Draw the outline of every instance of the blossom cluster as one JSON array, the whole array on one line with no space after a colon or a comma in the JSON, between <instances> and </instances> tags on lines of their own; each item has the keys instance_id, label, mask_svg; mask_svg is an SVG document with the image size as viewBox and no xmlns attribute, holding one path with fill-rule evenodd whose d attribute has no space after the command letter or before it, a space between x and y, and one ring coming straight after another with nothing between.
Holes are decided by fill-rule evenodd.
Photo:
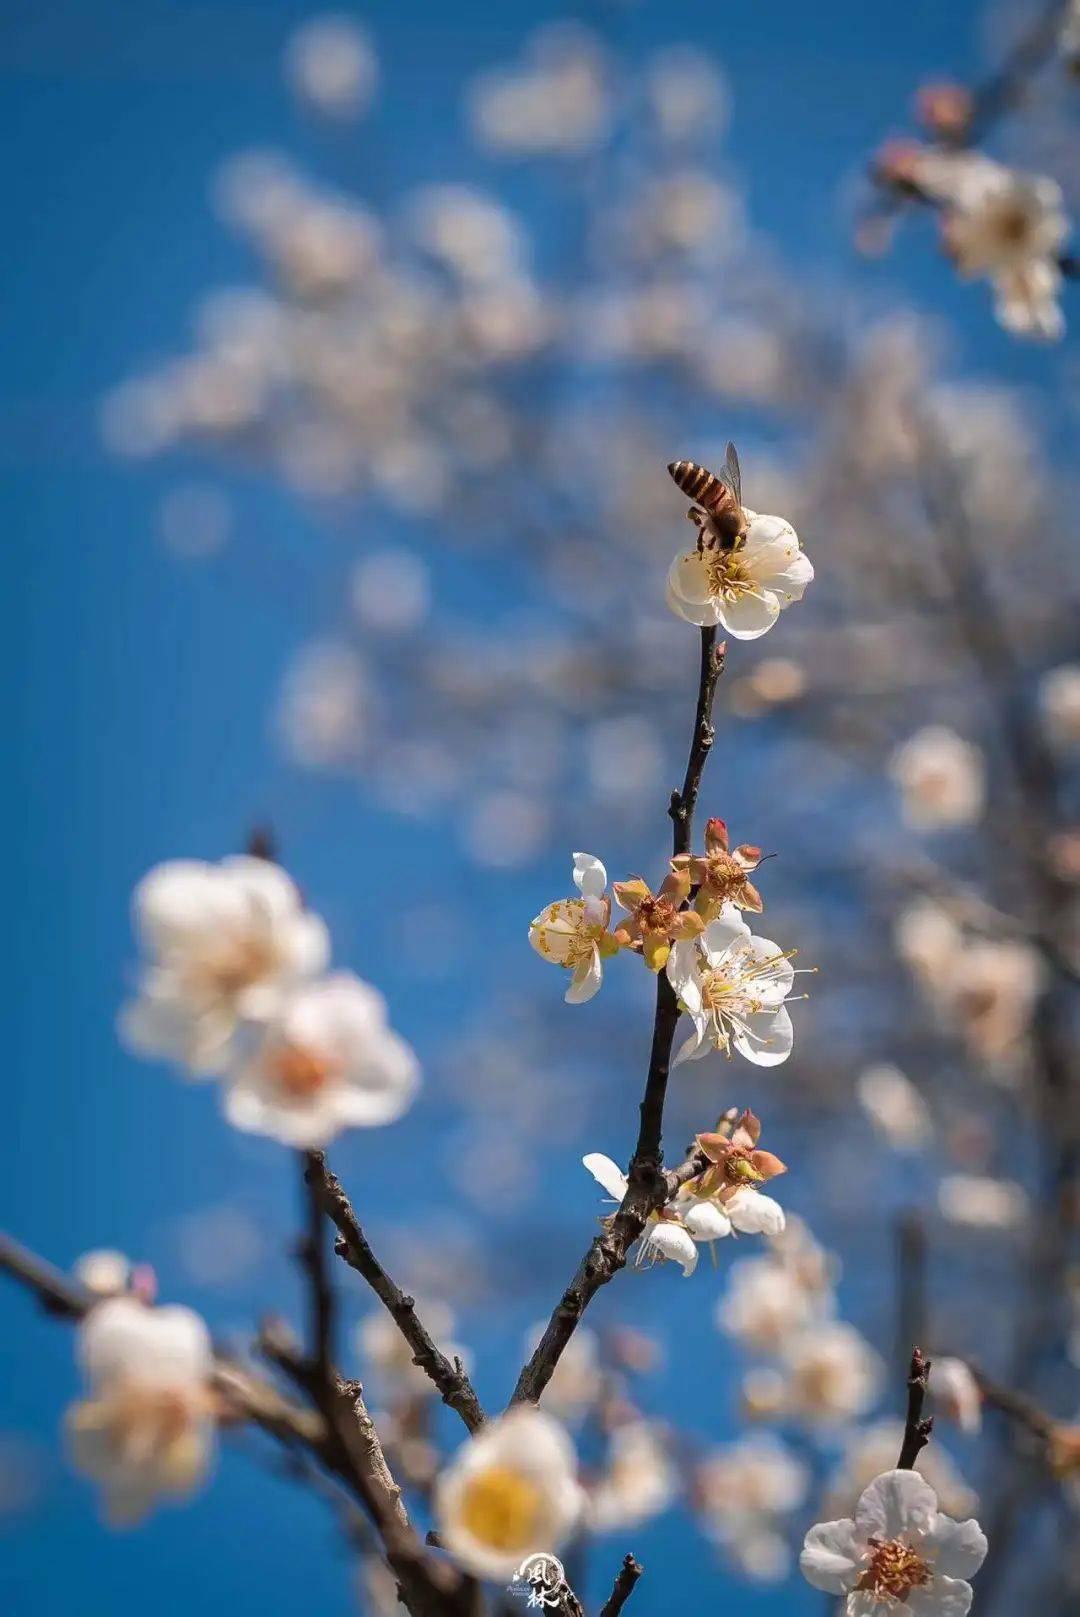
<instances>
[{"instance_id":1,"label":"blossom cluster","mask_svg":"<svg viewBox=\"0 0 1080 1617\"><path fill-rule=\"evenodd\" d=\"M420 1075L412 1049L390 1028L382 995L348 971L327 972L331 945L324 921L304 907L297 886L279 865L256 856L235 856L214 864L193 860L174 860L155 867L140 883L134 897L135 924L143 952L138 995L121 1010L119 1030L127 1045L140 1054L171 1060L192 1078L221 1077L226 1116L237 1128L271 1136L293 1147L309 1149L325 1145L344 1128L384 1125L401 1117L413 1099Z\"/></svg>"},{"instance_id":2,"label":"blossom cluster","mask_svg":"<svg viewBox=\"0 0 1080 1617\"><path fill-rule=\"evenodd\" d=\"M544 958L570 972L566 1001L577 1004L592 998L601 986L605 961L624 951L638 954L652 972L665 971L682 1010L690 1017L694 1030L675 1055L673 1065L700 1058L715 1048L730 1056L733 1050L757 1065L777 1065L789 1057L793 1042L793 1028L786 1004L796 977L789 955L771 940L752 934L740 911L760 912L764 903L750 876L761 861L761 849L746 843L731 849L726 823L716 817L708 821L702 855L677 855L655 894L642 877L614 883L611 892L622 914L614 917L606 869L599 859L584 853L574 854L573 878L581 897L554 901L531 922L531 946Z\"/></svg>"}]
</instances>

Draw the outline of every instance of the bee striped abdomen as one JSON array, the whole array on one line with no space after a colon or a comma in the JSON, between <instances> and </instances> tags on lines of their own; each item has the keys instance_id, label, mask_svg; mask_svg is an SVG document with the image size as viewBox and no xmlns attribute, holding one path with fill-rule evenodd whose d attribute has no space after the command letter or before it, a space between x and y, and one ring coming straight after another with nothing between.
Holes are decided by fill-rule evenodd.
<instances>
[{"instance_id":1,"label":"bee striped abdomen","mask_svg":"<svg viewBox=\"0 0 1080 1617\"><path fill-rule=\"evenodd\" d=\"M718 502L725 490L719 479L705 467L688 460L679 460L668 465L669 473L678 488L692 500L706 508Z\"/></svg>"}]
</instances>

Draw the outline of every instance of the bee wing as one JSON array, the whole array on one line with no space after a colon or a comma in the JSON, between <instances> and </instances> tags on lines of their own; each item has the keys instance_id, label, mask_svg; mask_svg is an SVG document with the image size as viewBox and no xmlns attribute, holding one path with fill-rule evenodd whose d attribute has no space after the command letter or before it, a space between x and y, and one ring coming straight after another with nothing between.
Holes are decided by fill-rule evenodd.
<instances>
[{"instance_id":1,"label":"bee wing","mask_svg":"<svg viewBox=\"0 0 1080 1617\"><path fill-rule=\"evenodd\" d=\"M726 448L725 469L719 476L732 493L738 505L742 507L741 478L741 471L738 454L732 441L728 441Z\"/></svg>"}]
</instances>

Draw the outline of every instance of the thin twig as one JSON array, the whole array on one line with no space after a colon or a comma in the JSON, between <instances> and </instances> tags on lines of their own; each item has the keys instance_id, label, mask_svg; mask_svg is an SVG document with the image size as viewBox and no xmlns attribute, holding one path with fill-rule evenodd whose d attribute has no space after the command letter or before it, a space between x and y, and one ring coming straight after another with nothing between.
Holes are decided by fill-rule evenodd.
<instances>
[{"instance_id":1,"label":"thin twig","mask_svg":"<svg viewBox=\"0 0 1080 1617\"><path fill-rule=\"evenodd\" d=\"M642 1574L644 1568L631 1554L627 1554L616 1577L611 1594L599 1613L599 1617L618 1617Z\"/></svg>"},{"instance_id":2,"label":"thin twig","mask_svg":"<svg viewBox=\"0 0 1080 1617\"><path fill-rule=\"evenodd\" d=\"M639 1135L627 1174L627 1191L617 1212L593 1240L553 1312L537 1346L520 1373L510 1404L538 1401L580 1319L596 1292L626 1264L628 1251L641 1234L650 1214L666 1202L678 1187L662 1169L662 1126L673 1039L680 1012L677 999L665 972L657 974L656 1001L650 1059L640 1111ZM716 686L724 667L726 646L716 644L716 628L702 628L698 692L688 762L681 789L673 793L668 810L674 826L673 851L676 856L691 850L694 814L704 768L715 737L711 717Z\"/></svg>"},{"instance_id":3,"label":"thin twig","mask_svg":"<svg viewBox=\"0 0 1080 1617\"><path fill-rule=\"evenodd\" d=\"M322 1209L340 1232L334 1251L365 1279L386 1307L412 1349L415 1363L429 1376L445 1403L456 1411L471 1432L485 1421L484 1411L460 1359L452 1363L436 1345L417 1314L414 1299L401 1290L376 1258L348 1197L336 1175L330 1170L322 1152L311 1152L307 1158L306 1177Z\"/></svg>"},{"instance_id":4,"label":"thin twig","mask_svg":"<svg viewBox=\"0 0 1080 1617\"><path fill-rule=\"evenodd\" d=\"M918 1456L929 1441L933 1428L933 1417L923 1418L922 1412L927 1391L932 1361L924 1358L919 1348L915 1347L912 1352L907 1383L907 1411L903 1439L896 1469L913 1469Z\"/></svg>"}]
</instances>

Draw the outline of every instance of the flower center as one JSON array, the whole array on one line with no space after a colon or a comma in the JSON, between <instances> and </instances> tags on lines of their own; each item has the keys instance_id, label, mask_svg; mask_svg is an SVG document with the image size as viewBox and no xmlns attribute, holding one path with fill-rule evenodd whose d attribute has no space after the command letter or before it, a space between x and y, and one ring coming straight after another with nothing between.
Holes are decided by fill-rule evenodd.
<instances>
[{"instance_id":1,"label":"flower center","mask_svg":"<svg viewBox=\"0 0 1080 1617\"><path fill-rule=\"evenodd\" d=\"M746 564L739 552L709 548L704 552L709 589L713 596L732 601L755 587Z\"/></svg>"},{"instance_id":2,"label":"flower center","mask_svg":"<svg viewBox=\"0 0 1080 1617\"><path fill-rule=\"evenodd\" d=\"M464 1527L475 1539L496 1550L507 1551L532 1547L540 1512L541 1499L539 1490L533 1482L509 1467L494 1465L470 1479L464 1486L461 1503L461 1517Z\"/></svg>"},{"instance_id":3,"label":"flower center","mask_svg":"<svg viewBox=\"0 0 1080 1617\"><path fill-rule=\"evenodd\" d=\"M265 941L248 938L240 938L227 941L194 965L191 974L196 987L201 986L215 996L227 999L232 998L268 974L274 965L273 953Z\"/></svg>"},{"instance_id":4,"label":"flower center","mask_svg":"<svg viewBox=\"0 0 1080 1617\"><path fill-rule=\"evenodd\" d=\"M104 1426L110 1448L120 1457L131 1458L160 1454L182 1437L191 1422L193 1412L189 1400L175 1389L129 1386L110 1400L104 1413Z\"/></svg>"},{"instance_id":5,"label":"flower center","mask_svg":"<svg viewBox=\"0 0 1080 1617\"><path fill-rule=\"evenodd\" d=\"M904 1602L912 1589L929 1581L931 1574L928 1564L899 1539L883 1541L872 1537L868 1542L871 1551L869 1564L856 1584L857 1589L870 1591L876 1598Z\"/></svg>"},{"instance_id":6,"label":"flower center","mask_svg":"<svg viewBox=\"0 0 1080 1617\"><path fill-rule=\"evenodd\" d=\"M642 900L637 911L637 917L644 932L667 934L675 924L678 914L678 908L671 900L651 896Z\"/></svg>"},{"instance_id":7,"label":"flower center","mask_svg":"<svg viewBox=\"0 0 1080 1617\"><path fill-rule=\"evenodd\" d=\"M270 1056L268 1063L272 1080L287 1097L294 1100L304 1100L312 1097L324 1087L333 1074L334 1064L328 1059L303 1046L292 1044L286 1044Z\"/></svg>"}]
</instances>

